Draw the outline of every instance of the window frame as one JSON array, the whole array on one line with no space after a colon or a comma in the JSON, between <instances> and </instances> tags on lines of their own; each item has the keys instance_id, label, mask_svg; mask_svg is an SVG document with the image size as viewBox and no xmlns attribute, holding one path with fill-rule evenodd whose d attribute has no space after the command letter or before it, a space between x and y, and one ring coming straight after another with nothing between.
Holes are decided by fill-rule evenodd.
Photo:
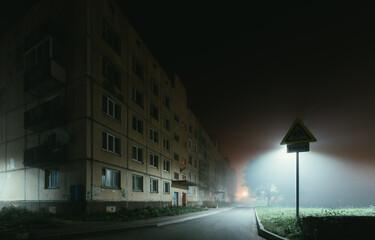
<instances>
[{"instance_id":1,"label":"window frame","mask_svg":"<svg viewBox=\"0 0 375 240\"><path fill-rule=\"evenodd\" d=\"M143 164L144 163L143 156L143 148L141 148L136 145L132 145L132 160L139 163ZM134 151L135 149L135 154L136 158L134 158Z\"/></svg>"},{"instance_id":2,"label":"window frame","mask_svg":"<svg viewBox=\"0 0 375 240\"><path fill-rule=\"evenodd\" d=\"M132 129L138 133L142 135L143 135L143 120L134 115L132 117Z\"/></svg>"},{"instance_id":3,"label":"window frame","mask_svg":"<svg viewBox=\"0 0 375 240\"><path fill-rule=\"evenodd\" d=\"M60 181L60 173L59 169L55 168L45 169L45 189L59 189Z\"/></svg>"},{"instance_id":4,"label":"window frame","mask_svg":"<svg viewBox=\"0 0 375 240\"><path fill-rule=\"evenodd\" d=\"M171 165L170 160L166 159L163 159L163 171L166 172L170 173Z\"/></svg>"},{"instance_id":5,"label":"window frame","mask_svg":"<svg viewBox=\"0 0 375 240\"><path fill-rule=\"evenodd\" d=\"M121 171L107 168L103 167L102 170L102 183L101 187L103 188L116 189L121 189ZM109 172L111 173L113 177L110 181L111 181L112 185L107 185L107 173ZM118 177L117 182L118 182L118 186L117 187L114 180ZM105 170L105 174L104 172Z\"/></svg>"},{"instance_id":6,"label":"window frame","mask_svg":"<svg viewBox=\"0 0 375 240\"><path fill-rule=\"evenodd\" d=\"M156 154L152 152L150 152L150 165L153 169L154 168L158 169L159 167L158 168L159 164L159 156Z\"/></svg>"},{"instance_id":7,"label":"window frame","mask_svg":"<svg viewBox=\"0 0 375 240\"><path fill-rule=\"evenodd\" d=\"M132 100L139 106L143 108L144 106L144 96L143 92L139 90L136 86L133 86L133 93Z\"/></svg>"},{"instance_id":8,"label":"window frame","mask_svg":"<svg viewBox=\"0 0 375 240\"><path fill-rule=\"evenodd\" d=\"M132 191L137 192L143 192L144 190L144 176L135 174L132 174ZM134 188L137 187L135 181L135 180L139 179L137 180L141 179L141 189Z\"/></svg>"},{"instance_id":9,"label":"window frame","mask_svg":"<svg viewBox=\"0 0 375 240\"><path fill-rule=\"evenodd\" d=\"M106 131L102 131L102 150L118 155L121 155L121 138L109 133ZM110 137L114 138L113 139L112 145L113 149L114 150L110 150ZM105 141L106 145L104 148L104 135L106 135L106 139ZM118 151L116 151L116 146L118 146ZM116 144L116 140L118 141Z\"/></svg>"},{"instance_id":10,"label":"window frame","mask_svg":"<svg viewBox=\"0 0 375 240\"><path fill-rule=\"evenodd\" d=\"M102 96L102 110L104 114L116 120L121 121L121 105L111 98L104 94ZM112 104L112 114L110 114L110 107ZM118 111L116 111L116 106L118 109ZM118 116L115 115L117 115L116 112L118 112Z\"/></svg>"},{"instance_id":11,"label":"window frame","mask_svg":"<svg viewBox=\"0 0 375 240\"><path fill-rule=\"evenodd\" d=\"M152 128L150 128L150 140L155 143L158 143L158 138L159 140L158 136L158 132Z\"/></svg>"},{"instance_id":12,"label":"window frame","mask_svg":"<svg viewBox=\"0 0 375 240\"><path fill-rule=\"evenodd\" d=\"M163 194L170 194L170 182L166 181L163 181ZM167 192L166 190L166 187L164 186L168 186L167 188Z\"/></svg>"},{"instance_id":13,"label":"window frame","mask_svg":"<svg viewBox=\"0 0 375 240\"><path fill-rule=\"evenodd\" d=\"M152 178L150 178L150 193L158 193L159 191L159 186L158 181L159 183L158 179ZM156 182L156 190L154 189L155 185L154 185Z\"/></svg>"}]
</instances>

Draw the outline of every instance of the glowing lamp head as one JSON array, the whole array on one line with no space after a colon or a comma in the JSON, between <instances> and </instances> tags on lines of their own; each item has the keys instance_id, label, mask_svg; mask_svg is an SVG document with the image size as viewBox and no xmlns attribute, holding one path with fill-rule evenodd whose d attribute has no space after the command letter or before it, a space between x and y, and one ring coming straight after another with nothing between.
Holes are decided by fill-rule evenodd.
<instances>
[{"instance_id":1,"label":"glowing lamp head","mask_svg":"<svg viewBox=\"0 0 375 240\"><path fill-rule=\"evenodd\" d=\"M242 191L242 196L244 196L244 197L248 195L248 193L244 191L243 193Z\"/></svg>"}]
</instances>

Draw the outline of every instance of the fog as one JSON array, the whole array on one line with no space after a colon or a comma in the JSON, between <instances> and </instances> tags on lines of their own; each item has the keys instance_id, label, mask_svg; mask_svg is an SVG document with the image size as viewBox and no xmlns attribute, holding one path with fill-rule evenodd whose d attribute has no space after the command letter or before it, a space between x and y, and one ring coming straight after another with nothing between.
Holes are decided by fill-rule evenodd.
<instances>
[{"instance_id":1,"label":"fog","mask_svg":"<svg viewBox=\"0 0 375 240\"><path fill-rule=\"evenodd\" d=\"M299 153L300 195L300 207L365 207L371 205L375 205L375 167L370 165L358 164L312 151L308 152ZM278 192L271 203L278 206L294 206L295 200L296 153L286 153L286 147L284 146L257 158L249 161L248 174L253 181L257 181L260 184L273 184L276 188ZM249 189L250 195L254 197L254 189ZM314 143L311 143L311 149Z\"/></svg>"}]
</instances>

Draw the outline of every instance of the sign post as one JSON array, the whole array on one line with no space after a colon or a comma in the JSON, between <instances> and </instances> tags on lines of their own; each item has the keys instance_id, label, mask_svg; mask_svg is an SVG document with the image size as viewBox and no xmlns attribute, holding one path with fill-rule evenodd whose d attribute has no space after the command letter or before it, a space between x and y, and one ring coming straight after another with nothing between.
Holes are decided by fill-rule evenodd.
<instances>
[{"instance_id":1,"label":"sign post","mask_svg":"<svg viewBox=\"0 0 375 240\"><path fill-rule=\"evenodd\" d=\"M316 139L302 122L301 120L297 118L292 125L280 144L283 145L287 144L287 153L291 153L296 152L296 218L299 219L299 152L309 152L309 143L318 141Z\"/></svg>"}]
</instances>

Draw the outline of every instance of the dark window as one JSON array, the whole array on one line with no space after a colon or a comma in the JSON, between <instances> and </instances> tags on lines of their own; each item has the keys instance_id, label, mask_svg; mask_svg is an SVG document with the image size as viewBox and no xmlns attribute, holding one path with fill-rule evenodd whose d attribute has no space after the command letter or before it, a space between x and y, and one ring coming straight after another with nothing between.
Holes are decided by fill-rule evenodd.
<instances>
[{"instance_id":1,"label":"dark window","mask_svg":"<svg viewBox=\"0 0 375 240\"><path fill-rule=\"evenodd\" d=\"M165 159L163 161L163 170L167 172L170 172L170 161Z\"/></svg>"},{"instance_id":2,"label":"dark window","mask_svg":"<svg viewBox=\"0 0 375 240\"><path fill-rule=\"evenodd\" d=\"M138 147L138 146L133 145L132 148L132 158L133 160L138 162L143 163L143 149Z\"/></svg>"},{"instance_id":3,"label":"dark window","mask_svg":"<svg viewBox=\"0 0 375 240\"><path fill-rule=\"evenodd\" d=\"M105 187L110 188L114 188L119 189L120 187L120 171L103 168L102 171L102 186Z\"/></svg>"},{"instance_id":4,"label":"dark window","mask_svg":"<svg viewBox=\"0 0 375 240\"><path fill-rule=\"evenodd\" d=\"M166 94L165 93L163 102L165 106L169 109L170 109L170 99L168 95Z\"/></svg>"},{"instance_id":5,"label":"dark window","mask_svg":"<svg viewBox=\"0 0 375 240\"><path fill-rule=\"evenodd\" d=\"M164 117L163 124L164 128L167 128L165 129L170 130L170 120L166 117Z\"/></svg>"},{"instance_id":6,"label":"dark window","mask_svg":"<svg viewBox=\"0 0 375 240\"><path fill-rule=\"evenodd\" d=\"M120 154L120 138L108 133L103 131L102 134L102 149L113 153Z\"/></svg>"},{"instance_id":7,"label":"dark window","mask_svg":"<svg viewBox=\"0 0 375 240\"><path fill-rule=\"evenodd\" d=\"M133 101L143 108L143 93L142 93L135 87L133 87Z\"/></svg>"},{"instance_id":8,"label":"dark window","mask_svg":"<svg viewBox=\"0 0 375 240\"><path fill-rule=\"evenodd\" d=\"M189 164L192 165L192 156L189 156Z\"/></svg>"},{"instance_id":9,"label":"dark window","mask_svg":"<svg viewBox=\"0 0 375 240\"><path fill-rule=\"evenodd\" d=\"M156 179L150 179L150 192L153 193L157 193L158 191L158 180Z\"/></svg>"},{"instance_id":10,"label":"dark window","mask_svg":"<svg viewBox=\"0 0 375 240\"><path fill-rule=\"evenodd\" d=\"M120 104L116 103L115 101L108 97L104 95L102 95L102 109L105 114L114 118L118 120L120 120L121 116Z\"/></svg>"},{"instance_id":11,"label":"dark window","mask_svg":"<svg viewBox=\"0 0 375 240\"><path fill-rule=\"evenodd\" d=\"M138 133L143 134L143 121L134 116L133 115L132 122L132 126L133 130L137 131Z\"/></svg>"},{"instance_id":12,"label":"dark window","mask_svg":"<svg viewBox=\"0 0 375 240\"><path fill-rule=\"evenodd\" d=\"M180 122L179 117L178 115L174 114L174 119L178 124Z\"/></svg>"},{"instance_id":13,"label":"dark window","mask_svg":"<svg viewBox=\"0 0 375 240\"><path fill-rule=\"evenodd\" d=\"M57 169L49 169L45 170L45 188L50 189L54 189L59 188L59 170Z\"/></svg>"},{"instance_id":14,"label":"dark window","mask_svg":"<svg viewBox=\"0 0 375 240\"><path fill-rule=\"evenodd\" d=\"M179 173L175 172L174 173L174 179L179 180Z\"/></svg>"},{"instance_id":15,"label":"dark window","mask_svg":"<svg viewBox=\"0 0 375 240\"><path fill-rule=\"evenodd\" d=\"M169 139L164 138L163 142L163 146L165 150L169 151L170 149L170 143Z\"/></svg>"},{"instance_id":16,"label":"dark window","mask_svg":"<svg viewBox=\"0 0 375 240\"><path fill-rule=\"evenodd\" d=\"M102 73L105 78L112 82L119 88L121 88L121 73L109 60L104 57L102 59Z\"/></svg>"},{"instance_id":17,"label":"dark window","mask_svg":"<svg viewBox=\"0 0 375 240\"><path fill-rule=\"evenodd\" d=\"M193 128L191 123L189 123L189 132L192 133L193 132Z\"/></svg>"},{"instance_id":18,"label":"dark window","mask_svg":"<svg viewBox=\"0 0 375 240\"><path fill-rule=\"evenodd\" d=\"M133 175L132 178L133 182L132 180L132 187L133 191L143 191L143 176L137 175Z\"/></svg>"},{"instance_id":19,"label":"dark window","mask_svg":"<svg viewBox=\"0 0 375 240\"><path fill-rule=\"evenodd\" d=\"M119 36L109 24L103 19L103 37L108 44L120 55L121 55L121 39Z\"/></svg>"},{"instance_id":20,"label":"dark window","mask_svg":"<svg viewBox=\"0 0 375 240\"><path fill-rule=\"evenodd\" d=\"M179 161L179 155L176 153L174 153L174 159L177 161Z\"/></svg>"},{"instance_id":21,"label":"dark window","mask_svg":"<svg viewBox=\"0 0 375 240\"><path fill-rule=\"evenodd\" d=\"M158 155L154 154L155 153L150 153L150 166L157 168L158 168Z\"/></svg>"},{"instance_id":22,"label":"dark window","mask_svg":"<svg viewBox=\"0 0 375 240\"><path fill-rule=\"evenodd\" d=\"M163 193L165 194L169 194L170 192L170 183L168 182L164 182L163 185Z\"/></svg>"},{"instance_id":23,"label":"dark window","mask_svg":"<svg viewBox=\"0 0 375 240\"><path fill-rule=\"evenodd\" d=\"M159 87L157 83L154 78L151 78L151 82L150 87L151 91L157 96L159 96Z\"/></svg>"},{"instance_id":24,"label":"dark window","mask_svg":"<svg viewBox=\"0 0 375 240\"><path fill-rule=\"evenodd\" d=\"M133 57L133 64L132 68L133 70L136 74L137 75L143 80L144 76L144 68L142 63L134 56Z\"/></svg>"},{"instance_id":25,"label":"dark window","mask_svg":"<svg viewBox=\"0 0 375 240\"><path fill-rule=\"evenodd\" d=\"M158 120L158 108L152 103L150 103L150 116L157 120Z\"/></svg>"},{"instance_id":26,"label":"dark window","mask_svg":"<svg viewBox=\"0 0 375 240\"><path fill-rule=\"evenodd\" d=\"M158 143L158 132L157 132L153 129L151 127L150 132L150 140L156 143Z\"/></svg>"},{"instance_id":27,"label":"dark window","mask_svg":"<svg viewBox=\"0 0 375 240\"><path fill-rule=\"evenodd\" d=\"M179 142L179 137L175 132L174 134L174 140L178 142Z\"/></svg>"},{"instance_id":28,"label":"dark window","mask_svg":"<svg viewBox=\"0 0 375 240\"><path fill-rule=\"evenodd\" d=\"M51 39L52 38L48 37L27 51L24 56L24 66L26 71L31 69L40 64L46 61L51 57L50 50L50 43Z\"/></svg>"}]
</instances>

